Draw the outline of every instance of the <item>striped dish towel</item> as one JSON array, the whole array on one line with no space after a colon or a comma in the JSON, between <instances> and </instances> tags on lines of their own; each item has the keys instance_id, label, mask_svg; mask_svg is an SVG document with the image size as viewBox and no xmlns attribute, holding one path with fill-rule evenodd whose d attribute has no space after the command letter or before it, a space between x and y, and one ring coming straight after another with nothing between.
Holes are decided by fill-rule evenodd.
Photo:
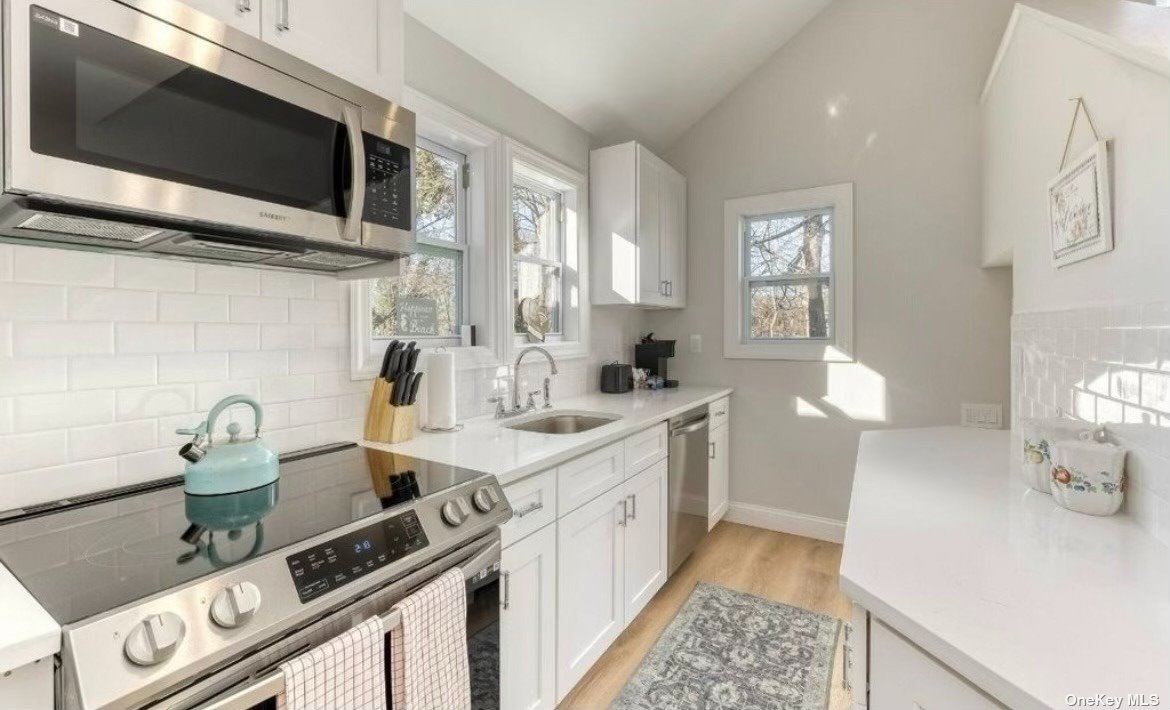
<instances>
[{"instance_id":1,"label":"striped dish towel","mask_svg":"<svg viewBox=\"0 0 1170 710\"><path fill-rule=\"evenodd\" d=\"M462 571L456 567L395 606L402 614L402 624L391 631L391 669L392 707L396 710L466 710L470 708L470 679L466 631L466 600L465 583Z\"/></svg>"},{"instance_id":2,"label":"striped dish towel","mask_svg":"<svg viewBox=\"0 0 1170 710\"><path fill-rule=\"evenodd\" d=\"M375 616L308 652L279 665L284 678L285 690L277 699L278 710L322 710L328 708L344 708L348 710L386 710L386 700L384 652L385 644L384 627L381 617Z\"/></svg>"}]
</instances>

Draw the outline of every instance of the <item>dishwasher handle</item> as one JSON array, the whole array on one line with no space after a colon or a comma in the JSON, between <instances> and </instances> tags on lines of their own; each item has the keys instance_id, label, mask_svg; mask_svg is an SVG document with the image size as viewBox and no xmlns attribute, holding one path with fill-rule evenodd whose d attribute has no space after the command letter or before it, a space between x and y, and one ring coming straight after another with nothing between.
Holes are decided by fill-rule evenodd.
<instances>
[{"instance_id":1,"label":"dishwasher handle","mask_svg":"<svg viewBox=\"0 0 1170 710\"><path fill-rule=\"evenodd\" d=\"M670 436L673 437L681 436L695 432L707 427L709 423L709 418L707 414L703 414L702 416L683 422L678 425L672 427L670 431Z\"/></svg>"}]
</instances>

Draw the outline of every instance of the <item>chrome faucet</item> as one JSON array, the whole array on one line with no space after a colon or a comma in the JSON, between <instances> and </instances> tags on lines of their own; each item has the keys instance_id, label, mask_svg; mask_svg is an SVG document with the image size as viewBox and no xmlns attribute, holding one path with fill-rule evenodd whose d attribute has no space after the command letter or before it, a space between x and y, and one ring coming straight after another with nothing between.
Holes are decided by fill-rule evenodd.
<instances>
[{"instance_id":1,"label":"chrome faucet","mask_svg":"<svg viewBox=\"0 0 1170 710\"><path fill-rule=\"evenodd\" d=\"M558 375L558 369L554 358L544 347L534 346L520 351L513 365L513 375L511 391L512 399L512 412L517 413L521 410L519 384L519 368L524 357L530 352L536 352L542 355L548 360L551 370L550 375ZM543 390L544 394L544 405L546 409L551 406L549 395L549 381L546 377ZM535 408L535 403L531 401L534 393L529 395L530 409Z\"/></svg>"}]
</instances>

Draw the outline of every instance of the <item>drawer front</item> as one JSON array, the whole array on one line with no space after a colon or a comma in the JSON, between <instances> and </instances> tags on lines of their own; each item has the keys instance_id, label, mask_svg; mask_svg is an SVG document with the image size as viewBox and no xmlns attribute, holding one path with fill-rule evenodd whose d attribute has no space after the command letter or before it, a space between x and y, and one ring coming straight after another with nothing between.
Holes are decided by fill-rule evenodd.
<instances>
[{"instance_id":1,"label":"drawer front","mask_svg":"<svg viewBox=\"0 0 1170 710\"><path fill-rule=\"evenodd\" d=\"M730 401L728 397L725 397L709 404L709 409L710 429L715 429L728 423L730 415Z\"/></svg>"},{"instance_id":2,"label":"drawer front","mask_svg":"<svg viewBox=\"0 0 1170 710\"><path fill-rule=\"evenodd\" d=\"M560 466L557 470L557 483L558 515L563 516L623 482L625 478L624 453L624 442L619 442L592 452Z\"/></svg>"},{"instance_id":3,"label":"drawer front","mask_svg":"<svg viewBox=\"0 0 1170 710\"><path fill-rule=\"evenodd\" d=\"M667 457L669 444L668 425L664 422L651 428L628 437L624 442L626 467L626 478L632 477L655 463Z\"/></svg>"},{"instance_id":4,"label":"drawer front","mask_svg":"<svg viewBox=\"0 0 1170 710\"><path fill-rule=\"evenodd\" d=\"M557 469L550 469L504 487L503 491L513 510L513 517L501 527L501 546L505 548L554 521L557 516Z\"/></svg>"}]
</instances>

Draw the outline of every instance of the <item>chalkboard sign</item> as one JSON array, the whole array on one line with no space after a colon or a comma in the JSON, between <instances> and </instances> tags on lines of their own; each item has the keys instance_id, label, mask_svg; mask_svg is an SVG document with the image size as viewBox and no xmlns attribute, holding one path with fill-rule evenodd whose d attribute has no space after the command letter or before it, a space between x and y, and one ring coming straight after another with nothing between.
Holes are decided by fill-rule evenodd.
<instances>
[{"instance_id":1,"label":"chalkboard sign","mask_svg":"<svg viewBox=\"0 0 1170 710\"><path fill-rule=\"evenodd\" d=\"M397 325L397 333L407 335L438 335L437 316L437 305L434 299L428 298L400 297L396 301Z\"/></svg>"}]
</instances>

